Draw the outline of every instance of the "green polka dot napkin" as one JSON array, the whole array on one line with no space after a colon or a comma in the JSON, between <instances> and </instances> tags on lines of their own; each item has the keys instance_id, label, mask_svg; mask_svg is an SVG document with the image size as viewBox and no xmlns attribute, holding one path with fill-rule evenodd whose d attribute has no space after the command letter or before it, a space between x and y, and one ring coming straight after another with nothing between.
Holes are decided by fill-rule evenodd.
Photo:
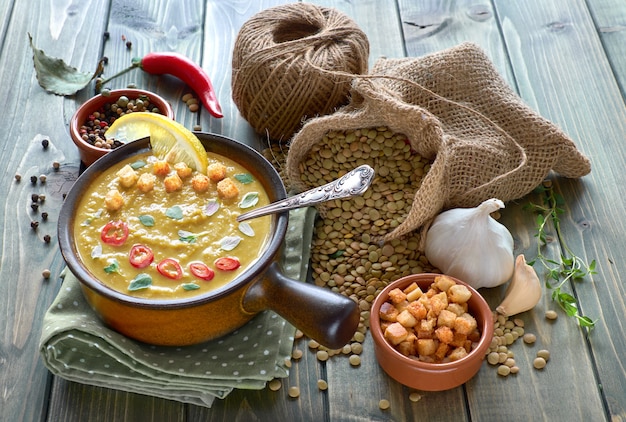
<instances>
[{"instance_id":1,"label":"green polka dot napkin","mask_svg":"<svg viewBox=\"0 0 626 422\"><path fill-rule=\"evenodd\" d=\"M44 317L40 351L45 365L54 374L71 381L143 394L210 407L215 398L224 398L234 389L262 389L268 380L289 376L285 362L290 356L296 329L272 311L261 312L244 326L221 338L197 345L181 347L154 346L132 340L104 326L84 299L77 278L66 269L60 291ZM284 274L294 279L306 280L315 211L311 208L291 211L283 255L281 261Z\"/></svg>"}]
</instances>

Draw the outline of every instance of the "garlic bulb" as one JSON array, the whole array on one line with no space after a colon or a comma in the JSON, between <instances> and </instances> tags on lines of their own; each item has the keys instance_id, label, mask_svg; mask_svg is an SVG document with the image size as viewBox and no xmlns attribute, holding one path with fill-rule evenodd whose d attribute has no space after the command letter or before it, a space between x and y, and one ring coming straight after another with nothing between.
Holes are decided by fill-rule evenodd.
<instances>
[{"instance_id":1,"label":"garlic bulb","mask_svg":"<svg viewBox=\"0 0 626 422\"><path fill-rule=\"evenodd\" d=\"M540 301L542 294L542 289L540 281L533 267L526 263L524 255L521 254L516 257L514 273L511 281L505 293L505 297L501 304L496 308L497 312L505 316L511 316L532 309Z\"/></svg>"},{"instance_id":2,"label":"garlic bulb","mask_svg":"<svg viewBox=\"0 0 626 422\"><path fill-rule=\"evenodd\" d=\"M466 282L476 289L483 287L494 287L502 284L509 280L514 270L513 239L511 234L506 227L491 217L490 213L504 207L504 203L499 199L493 198L485 201L475 208L458 208L445 211L436 217L428 231L425 241L425 255L429 262L445 274L450 275Z\"/></svg>"}]
</instances>

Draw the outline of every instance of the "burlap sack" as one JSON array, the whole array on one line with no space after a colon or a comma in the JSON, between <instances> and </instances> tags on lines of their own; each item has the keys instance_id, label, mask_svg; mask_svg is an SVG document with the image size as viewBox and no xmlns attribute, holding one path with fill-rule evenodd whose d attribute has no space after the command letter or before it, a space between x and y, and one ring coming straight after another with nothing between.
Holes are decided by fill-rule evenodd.
<instances>
[{"instance_id":1,"label":"burlap sack","mask_svg":"<svg viewBox=\"0 0 626 422\"><path fill-rule=\"evenodd\" d=\"M395 132L405 134L415 152L434 161L416 193L411 207L404 221L383 239L388 240L402 236L427 224L442 210L455 207L473 207L492 197L507 201L521 198L530 192L553 170L566 177L580 177L590 172L590 161L577 150L573 141L553 124L528 107L507 85L483 51L474 44L464 43L456 47L419 58L378 59L369 77L354 79L351 103L333 114L309 120L292 139L286 161L286 171L289 182L299 190L311 188L302 182L300 174L307 169L302 164L311 148L328 131L387 126Z\"/></svg>"}]
</instances>

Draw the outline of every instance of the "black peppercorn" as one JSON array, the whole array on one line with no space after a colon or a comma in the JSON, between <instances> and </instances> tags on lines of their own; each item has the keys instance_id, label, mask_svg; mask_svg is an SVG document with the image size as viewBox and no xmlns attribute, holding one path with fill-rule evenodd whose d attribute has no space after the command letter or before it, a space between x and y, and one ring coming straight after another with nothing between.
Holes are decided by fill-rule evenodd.
<instances>
[{"instance_id":1,"label":"black peppercorn","mask_svg":"<svg viewBox=\"0 0 626 422\"><path fill-rule=\"evenodd\" d=\"M31 228L33 229L37 229L39 225L39 222L35 221L31 221Z\"/></svg>"},{"instance_id":2,"label":"black peppercorn","mask_svg":"<svg viewBox=\"0 0 626 422\"><path fill-rule=\"evenodd\" d=\"M46 212L42 212L41 214L42 220L46 221L48 218L48 213Z\"/></svg>"},{"instance_id":3,"label":"black peppercorn","mask_svg":"<svg viewBox=\"0 0 626 422\"><path fill-rule=\"evenodd\" d=\"M30 180L32 184L36 184L38 179L37 176L32 176L31 175Z\"/></svg>"},{"instance_id":4,"label":"black peppercorn","mask_svg":"<svg viewBox=\"0 0 626 422\"><path fill-rule=\"evenodd\" d=\"M49 141L48 139L44 139L40 142L42 142L42 145L44 149L47 149L49 145Z\"/></svg>"},{"instance_id":5,"label":"black peppercorn","mask_svg":"<svg viewBox=\"0 0 626 422\"><path fill-rule=\"evenodd\" d=\"M51 239L51 236L49 234L45 234L47 235L44 235L43 239L45 242L46 243L50 243Z\"/></svg>"},{"instance_id":6,"label":"black peppercorn","mask_svg":"<svg viewBox=\"0 0 626 422\"><path fill-rule=\"evenodd\" d=\"M31 196L32 203L33 202L38 202L39 200L39 195L35 193L34 192Z\"/></svg>"},{"instance_id":7,"label":"black peppercorn","mask_svg":"<svg viewBox=\"0 0 626 422\"><path fill-rule=\"evenodd\" d=\"M36 212L38 210L39 206L37 203L32 203L31 206L32 210Z\"/></svg>"}]
</instances>

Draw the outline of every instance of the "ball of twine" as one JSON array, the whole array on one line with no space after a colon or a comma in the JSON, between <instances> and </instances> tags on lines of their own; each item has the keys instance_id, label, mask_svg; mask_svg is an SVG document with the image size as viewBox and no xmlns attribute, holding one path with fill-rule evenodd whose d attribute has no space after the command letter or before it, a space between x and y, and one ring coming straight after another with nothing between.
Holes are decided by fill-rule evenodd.
<instances>
[{"instance_id":1,"label":"ball of twine","mask_svg":"<svg viewBox=\"0 0 626 422\"><path fill-rule=\"evenodd\" d=\"M328 114L338 107L347 103L352 75L367 73L368 68L369 42L364 32L360 30L356 23L344 14L333 8L326 8L306 3L296 3L266 9L250 18L242 27L235 41L232 64L232 97L243 117L249 122L256 132L267 136L272 140L288 140L299 128L306 118Z\"/></svg>"}]
</instances>

